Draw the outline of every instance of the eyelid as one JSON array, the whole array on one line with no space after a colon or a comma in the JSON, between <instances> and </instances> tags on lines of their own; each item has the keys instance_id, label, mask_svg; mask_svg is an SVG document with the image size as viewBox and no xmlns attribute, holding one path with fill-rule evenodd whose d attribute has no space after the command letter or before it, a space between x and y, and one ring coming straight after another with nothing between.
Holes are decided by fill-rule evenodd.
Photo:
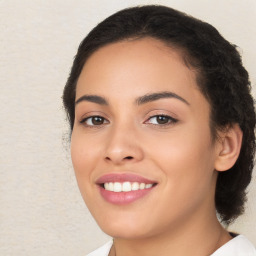
<instances>
[{"instance_id":1,"label":"eyelid","mask_svg":"<svg viewBox=\"0 0 256 256\"><path fill-rule=\"evenodd\" d=\"M87 112L83 111L83 113L79 114L78 112L77 117L78 115L77 119L79 122L86 118L98 116L104 118L108 120L109 118L104 112L98 111L89 111Z\"/></svg>"},{"instance_id":2,"label":"eyelid","mask_svg":"<svg viewBox=\"0 0 256 256\"><path fill-rule=\"evenodd\" d=\"M151 110L147 112L145 116L146 116L146 120L147 119L151 117L158 116L164 116L171 117L173 119L178 120L178 116L173 112L169 110L163 109L151 109Z\"/></svg>"},{"instance_id":3,"label":"eyelid","mask_svg":"<svg viewBox=\"0 0 256 256\"><path fill-rule=\"evenodd\" d=\"M146 122L151 119L153 118L160 117L160 116L165 117L169 119L173 122L174 122L174 123L178 121L178 120L168 115L164 114L156 114L158 115L154 115L150 117L146 120ZM161 125L160 123L159 125Z\"/></svg>"},{"instance_id":4,"label":"eyelid","mask_svg":"<svg viewBox=\"0 0 256 256\"><path fill-rule=\"evenodd\" d=\"M87 120L91 118L95 118L96 117L104 119L104 123L106 120L108 124L110 122L105 118L101 116L97 115L92 115L94 116L90 116L83 118L84 119L80 120L80 123L83 123Z\"/></svg>"},{"instance_id":5,"label":"eyelid","mask_svg":"<svg viewBox=\"0 0 256 256\"><path fill-rule=\"evenodd\" d=\"M146 121L144 123L148 125L151 125L164 128L165 127L171 126L178 122L179 120L177 119L175 114L170 112L166 113L167 111L162 110L158 109L156 109L152 111L152 109L146 116ZM150 119L155 118L160 116L163 116L169 118L169 122L162 124L154 124L149 122Z\"/></svg>"},{"instance_id":6,"label":"eyelid","mask_svg":"<svg viewBox=\"0 0 256 256\"><path fill-rule=\"evenodd\" d=\"M105 124L110 123L109 119L106 115L106 114L103 113L98 111L92 111L82 115L81 118L78 119L79 124L83 125L90 128L95 128L99 127L98 128ZM104 119L104 123L100 125L88 125L84 122L89 119L94 117L99 117Z\"/></svg>"}]
</instances>

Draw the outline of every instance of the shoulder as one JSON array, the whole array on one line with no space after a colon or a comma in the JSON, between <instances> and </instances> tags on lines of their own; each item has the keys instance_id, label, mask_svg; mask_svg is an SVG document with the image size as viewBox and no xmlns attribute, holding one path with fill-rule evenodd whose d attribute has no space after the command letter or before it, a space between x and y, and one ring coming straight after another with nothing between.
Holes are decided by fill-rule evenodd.
<instances>
[{"instance_id":1,"label":"shoulder","mask_svg":"<svg viewBox=\"0 0 256 256\"><path fill-rule=\"evenodd\" d=\"M109 242L105 244L99 248L88 254L85 256L108 256L110 250L113 243L113 241L109 241Z\"/></svg>"},{"instance_id":2,"label":"shoulder","mask_svg":"<svg viewBox=\"0 0 256 256\"><path fill-rule=\"evenodd\" d=\"M212 254L211 256L256 256L256 250L254 246L246 237L242 235L239 235L237 236L225 244Z\"/></svg>"}]
</instances>

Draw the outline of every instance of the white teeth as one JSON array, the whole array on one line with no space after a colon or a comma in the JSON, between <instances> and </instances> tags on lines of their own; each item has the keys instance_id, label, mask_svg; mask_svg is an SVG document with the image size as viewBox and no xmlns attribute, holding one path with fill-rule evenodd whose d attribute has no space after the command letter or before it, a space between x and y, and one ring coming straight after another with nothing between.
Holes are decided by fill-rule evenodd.
<instances>
[{"instance_id":1,"label":"white teeth","mask_svg":"<svg viewBox=\"0 0 256 256\"><path fill-rule=\"evenodd\" d=\"M115 182L114 185L114 190L112 191L117 192L121 192L122 190L122 184L118 182Z\"/></svg>"},{"instance_id":2,"label":"white teeth","mask_svg":"<svg viewBox=\"0 0 256 256\"><path fill-rule=\"evenodd\" d=\"M145 183L140 183L140 189L145 189Z\"/></svg>"},{"instance_id":3,"label":"white teeth","mask_svg":"<svg viewBox=\"0 0 256 256\"><path fill-rule=\"evenodd\" d=\"M124 182L122 186L122 191L127 192L131 191L132 187L130 182Z\"/></svg>"},{"instance_id":4,"label":"white teeth","mask_svg":"<svg viewBox=\"0 0 256 256\"><path fill-rule=\"evenodd\" d=\"M109 191L114 191L114 185L111 181L109 184Z\"/></svg>"},{"instance_id":5,"label":"white teeth","mask_svg":"<svg viewBox=\"0 0 256 256\"><path fill-rule=\"evenodd\" d=\"M150 188L154 185L152 184L146 184L145 186L146 190L148 188Z\"/></svg>"},{"instance_id":6,"label":"white teeth","mask_svg":"<svg viewBox=\"0 0 256 256\"><path fill-rule=\"evenodd\" d=\"M149 184L134 182L132 183L127 181L122 183L118 182L114 182L104 183L104 186L105 190L116 192L127 192L139 190L148 189L152 187L153 185L154 184Z\"/></svg>"},{"instance_id":7,"label":"white teeth","mask_svg":"<svg viewBox=\"0 0 256 256\"><path fill-rule=\"evenodd\" d=\"M105 189L108 190L109 190L109 183L105 183L104 186Z\"/></svg>"},{"instance_id":8,"label":"white teeth","mask_svg":"<svg viewBox=\"0 0 256 256\"><path fill-rule=\"evenodd\" d=\"M139 188L139 183L138 182L134 182L133 184L132 182L132 190L138 190Z\"/></svg>"}]
</instances>

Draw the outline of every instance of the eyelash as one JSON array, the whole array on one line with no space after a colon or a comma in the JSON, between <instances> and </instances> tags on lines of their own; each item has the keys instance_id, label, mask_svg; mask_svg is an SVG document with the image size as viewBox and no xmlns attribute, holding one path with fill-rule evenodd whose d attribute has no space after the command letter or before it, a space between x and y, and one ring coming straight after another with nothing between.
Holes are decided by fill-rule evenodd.
<instances>
[{"instance_id":1,"label":"eyelash","mask_svg":"<svg viewBox=\"0 0 256 256\"><path fill-rule=\"evenodd\" d=\"M168 115L162 114L157 114L159 115L154 115L149 117L146 121L145 123L147 124L151 124L151 125L164 127L165 126L169 126L174 124L178 122L178 120ZM109 121L105 118L101 116L96 115L94 116L90 116L82 119L80 122L82 124L86 127L91 128L99 128L105 124L109 123ZM166 123L158 124L160 123L154 124L149 122L150 119L153 119L154 117L157 121L157 118L167 118L167 123ZM103 123L102 124L87 124L85 123L89 120L91 120L91 123L93 122L92 118L97 118L102 119Z\"/></svg>"},{"instance_id":2,"label":"eyelash","mask_svg":"<svg viewBox=\"0 0 256 256\"><path fill-rule=\"evenodd\" d=\"M91 116L84 118L80 121L80 123L87 127L92 128L100 127L100 126L104 125L105 122L106 123L105 121L107 121L108 124L108 122L107 119L101 116L97 115L93 116ZM103 123L102 124L97 125L93 124L86 124L87 121L91 119L91 123L92 123L92 119L94 118L98 118L103 120Z\"/></svg>"},{"instance_id":3,"label":"eyelash","mask_svg":"<svg viewBox=\"0 0 256 256\"><path fill-rule=\"evenodd\" d=\"M165 126L169 126L174 124L178 122L178 120L168 115L164 114L158 114L153 116L152 116L147 119L146 124L151 124L148 121L151 119L155 118L157 121L157 118L161 118L159 117L163 118L163 117L167 119L168 120L167 123L158 124L160 123L154 124L152 122L152 125L164 127Z\"/></svg>"}]
</instances>

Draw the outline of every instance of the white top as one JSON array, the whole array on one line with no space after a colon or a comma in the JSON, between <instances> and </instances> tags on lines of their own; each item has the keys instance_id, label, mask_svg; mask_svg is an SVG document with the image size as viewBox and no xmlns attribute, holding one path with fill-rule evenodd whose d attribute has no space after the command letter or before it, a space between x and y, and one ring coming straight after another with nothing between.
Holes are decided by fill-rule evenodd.
<instances>
[{"instance_id":1,"label":"white top","mask_svg":"<svg viewBox=\"0 0 256 256\"><path fill-rule=\"evenodd\" d=\"M211 256L256 256L256 250L254 246L247 238L242 235L239 235L234 238L225 244L212 254ZM87 256L108 256L110 250L113 243L113 241L110 241L104 245L103 246L88 254Z\"/></svg>"}]
</instances>

